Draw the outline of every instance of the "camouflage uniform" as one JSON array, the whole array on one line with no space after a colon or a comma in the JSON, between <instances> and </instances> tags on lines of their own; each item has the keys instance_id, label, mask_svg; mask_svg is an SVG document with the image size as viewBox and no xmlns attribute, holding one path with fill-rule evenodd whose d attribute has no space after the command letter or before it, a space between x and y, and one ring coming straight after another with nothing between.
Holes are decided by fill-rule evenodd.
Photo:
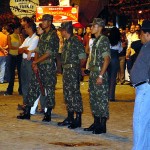
<instances>
[{"instance_id":1,"label":"camouflage uniform","mask_svg":"<svg viewBox=\"0 0 150 150\"><path fill-rule=\"evenodd\" d=\"M106 56L110 56L110 54L109 41L107 37L103 35L102 35L98 37L94 41L91 54L90 67L90 76L89 81L90 99L90 103L93 115L99 117L104 117L108 118L109 117L108 98L108 88L109 90L108 83L108 78L107 71L103 76L103 84L101 85L96 85L96 80L98 77L100 73L100 68L102 67L105 55Z\"/></svg>"},{"instance_id":2,"label":"camouflage uniform","mask_svg":"<svg viewBox=\"0 0 150 150\"><path fill-rule=\"evenodd\" d=\"M39 55L40 58L43 54L48 53L50 54L50 57L46 60L40 63L38 63L39 75L43 86L46 91L46 97L47 102L46 103L46 107L53 108L55 104L55 94L56 76L56 69L55 58L58 51L59 45L59 41L56 32L51 29L48 33L43 33L40 38L38 45L38 47L36 50L36 51ZM26 98L29 103L28 105L32 107L35 101L41 93L39 84L37 80L35 75L33 73L32 78L29 86L29 90Z\"/></svg>"},{"instance_id":3,"label":"camouflage uniform","mask_svg":"<svg viewBox=\"0 0 150 150\"><path fill-rule=\"evenodd\" d=\"M63 73L63 90L65 101L67 105L67 110L70 112L82 112L83 110L82 100L80 90L80 78L81 74L80 65L80 59L85 59L86 57L86 55L84 51L84 47L82 43L78 40L76 36L72 36L67 40L65 40L62 55Z\"/></svg>"}]
</instances>

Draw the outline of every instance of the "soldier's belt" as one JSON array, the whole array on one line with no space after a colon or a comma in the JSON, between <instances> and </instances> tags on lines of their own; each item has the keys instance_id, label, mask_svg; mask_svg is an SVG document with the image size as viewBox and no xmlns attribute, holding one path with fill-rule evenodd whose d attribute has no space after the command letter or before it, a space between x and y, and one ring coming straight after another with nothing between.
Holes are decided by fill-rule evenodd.
<instances>
[{"instance_id":1,"label":"soldier's belt","mask_svg":"<svg viewBox=\"0 0 150 150\"><path fill-rule=\"evenodd\" d=\"M90 71L96 72L94 71L100 71L101 68L98 66L92 66L91 68L90 66Z\"/></svg>"},{"instance_id":2,"label":"soldier's belt","mask_svg":"<svg viewBox=\"0 0 150 150\"><path fill-rule=\"evenodd\" d=\"M65 69L71 68L75 68L79 65L73 64L67 64L63 65L64 70Z\"/></svg>"}]
</instances>

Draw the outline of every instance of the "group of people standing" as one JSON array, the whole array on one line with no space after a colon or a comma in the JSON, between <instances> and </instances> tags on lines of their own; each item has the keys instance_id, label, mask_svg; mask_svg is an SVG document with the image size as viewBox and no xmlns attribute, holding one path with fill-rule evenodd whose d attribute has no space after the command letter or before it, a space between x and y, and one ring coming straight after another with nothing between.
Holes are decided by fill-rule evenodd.
<instances>
[{"instance_id":1,"label":"group of people standing","mask_svg":"<svg viewBox=\"0 0 150 150\"><path fill-rule=\"evenodd\" d=\"M47 122L51 121L51 112L55 105L55 96L56 74L56 64L55 60L59 49L59 39L55 30L52 29L53 16L48 14L44 14L42 18L42 26L43 32L40 36L36 48L28 48L35 42L33 39L29 46L25 45L25 41L29 41L30 37L30 41L33 35L29 35L25 40L22 45L19 49L20 53L27 56L22 59L22 65L28 64L33 69L30 81L28 85L28 89L25 95L23 90L23 96L25 100L25 105L23 113L17 116L18 119L30 119L31 115L30 113L33 106L36 100L43 94L45 98L45 105L46 109L44 115L44 117L42 121ZM58 122L58 126L68 126L68 128L73 129L81 127L82 123L82 118L83 106L81 94L80 90L81 70L82 66L84 65L86 60L86 56L85 49L83 44L73 32L73 26L71 21L61 23L61 36L65 39L62 50L61 58L62 62L63 74L63 92L67 110L68 114L65 120ZM107 37L101 33L105 25L104 21L98 17L93 20L91 31L95 36L95 40L93 44L93 49L91 54L90 67L89 91L90 95L90 101L92 112L94 118L94 122L89 128L85 128L84 131L93 131L93 134L97 134L106 133L106 122L109 116L108 101L108 89L107 68L109 64L110 60L110 50L109 41ZM30 22L25 28L26 31L30 30L34 31L31 24L34 24ZM34 54L34 61L32 58L32 54ZM45 91L43 93L42 87ZM26 74L28 71L26 68ZM30 32L25 32L28 34ZM26 66L24 66L24 71Z\"/></svg>"},{"instance_id":2,"label":"group of people standing","mask_svg":"<svg viewBox=\"0 0 150 150\"><path fill-rule=\"evenodd\" d=\"M7 47L9 51L11 66L10 71L11 75L8 87L5 94L11 95L13 91L15 72L16 65L18 69L19 85L18 92L23 95L23 102L24 104L23 113L17 116L18 119L31 119L31 110L35 103L40 97L44 96L44 106L45 110L44 117L42 121L47 122L51 122L51 112L55 105L55 87L57 79L56 77L57 69L56 60L60 46L60 39L56 31L53 27L53 16L49 14L45 14L42 18L42 23L39 24L38 31L39 36L36 35L36 24L27 18L23 18L21 23L23 27L22 36L19 36L19 24L14 25L12 34L8 35L8 48L5 42L0 48L0 54L7 55ZM115 27L111 29L109 37L105 36L103 32L106 23L100 18L94 18L91 27L91 34L94 35L94 38L88 47L90 49L88 61L88 68L90 72L89 81L89 86L90 104L92 113L94 120L90 127L84 129L84 131L92 131L93 134L97 134L106 133L106 123L109 116L109 100L114 101L115 99L115 90L117 74L119 67L119 54L123 49L124 47L122 43L119 30ZM81 73L81 69L85 64L87 57L84 44L79 38L80 37L74 35L73 30L73 26L71 21L62 22L59 32L64 40L63 45L61 45L61 58L63 81L63 93L67 111L67 117L62 122L58 122L58 126L68 126L69 129L74 129L82 126L82 117L83 107L82 98L80 90ZM133 150L141 150L143 149L148 150L147 147L149 146L147 142L149 137L145 133L150 131L148 125L150 120L148 111L149 101L149 95L147 91L150 87L149 82L149 53L150 21L145 21L142 26L141 42L144 44L138 57L134 60L134 64L130 71L131 73L131 81L138 92L137 94L134 113L134 122L133 126L134 132L134 145ZM131 56L132 52L127 52L125 57ZM128 36L129 40L131 40L133 35ZM132 44L128 47L131 51ZM23 37L23 30L26 38ZM137 72L141 69L141 73Z\"/></svg>"}]
</instances>

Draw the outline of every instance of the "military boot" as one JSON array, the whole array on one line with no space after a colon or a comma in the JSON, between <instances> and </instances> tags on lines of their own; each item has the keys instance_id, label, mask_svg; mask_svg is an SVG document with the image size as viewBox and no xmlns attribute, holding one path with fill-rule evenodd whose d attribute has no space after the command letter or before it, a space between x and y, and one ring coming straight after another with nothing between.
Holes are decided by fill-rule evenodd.
<instances>
[{"instance_id":1,"label":"military boot","mask_svg":"<svg viewBox=\"0 0 150 150\"><path fill-rule=\"evenodd\" d=\"M102 117L101 119L101 123L99 120L96 124L96 126L94 132L93 130L93 134L99 134L106 133L106 124L107 118L106 117Z\"/></svg>"},{"instance_id":2,"label":"military boot","mask_svg":"<svg viewBox=\"0 0 150 150\"><path fill-rule=\"evenodd\" d=\"M42 121L45 122L50 122L51 120L51 114L52 108L48 108L46 113L44 113L44 117Z\"/></svg>"},{"instance_id":3,"label":"military boot","mask_svg":"<svg viewBox=\"0 0 150 150\"><path fill-rule=\"evenodd\" d=\"M26 105L23 113L18 116L17 115L17 119L28 119L29 121L30 117L30 114L31 106Z\"/></svg>"},{"instance_id":4,"label":"military boot","mask_svg":"<svg viewBox=\"0 0 150 150\"><path fill-rule=\"evenodd\" d=\"M68 110L68 117L62 122L58 122L58 126L67 126L71 124L74 120L74 112L69 112Z\"/></svg>"},{"instance_id":5,"label":"military boot","mask_svg":"<svg viewBox=\"0 0 150 150\"><path fill-rule=\"evenodd\" d=\"M82 122L81 121L81 112L77 112L76 114L76 118L75 119L68 127L70 129L74 129L80 127L81 127Z\"/></svg>"},{"instance_id":6,"label":"military boot","mask_svg":"<svg viewBox=\"0 0 150 150\"><path fill-rule=\"evenodd\" d=\"M96 123L96 119L97 119L95 115L94 117L94 122L90 127L86 128L84 128L84 131L93 131L95 128Z\"/></svg>"}]
</instances>

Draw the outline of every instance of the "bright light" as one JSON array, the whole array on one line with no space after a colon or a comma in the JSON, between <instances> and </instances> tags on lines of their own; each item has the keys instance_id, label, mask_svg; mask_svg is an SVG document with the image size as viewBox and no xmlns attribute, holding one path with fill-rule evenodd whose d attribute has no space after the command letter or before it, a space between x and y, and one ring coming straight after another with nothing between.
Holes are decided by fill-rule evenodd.
<instances>
[{"instance_id":1,"label":"bright light","mask_svg":"<svg viewBox=\"0 0 150 150\"><path fill-rule=\"evenodd\" d=\"M138 13L141 14L142 12L142 10L139 10Z\"/></svg>"},{"instance_id":2,"label":"bright light","mask_svg":"<svg viewBox=\"0 0 150 150\"><path fill-rule=\"evenodd\" d=\"M52 3L47 4L50 6L52 6Z\"/></svg>"}]
</instances>

